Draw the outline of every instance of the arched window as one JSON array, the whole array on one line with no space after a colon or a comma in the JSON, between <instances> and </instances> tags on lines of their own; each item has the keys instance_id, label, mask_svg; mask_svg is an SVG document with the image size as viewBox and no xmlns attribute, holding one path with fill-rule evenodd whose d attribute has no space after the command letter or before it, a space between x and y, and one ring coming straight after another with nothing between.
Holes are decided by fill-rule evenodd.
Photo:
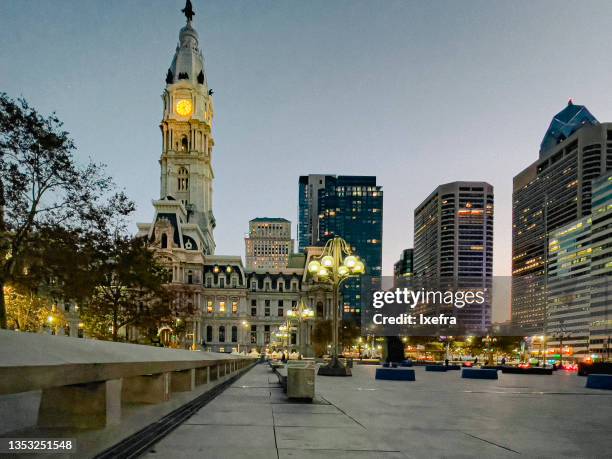
<instances>
[{"instance_id":1,"label":"arched window","mask_svg":"<svg viewBox=\"0 0 612 459\"><path fill-rule=\"evenodd\" d=\"M168 238L166 233L163 233L161 237L161 248L168 248Z\"/></svg>"},{"instance_id":2,"label":"arched window","mask_svg":"<svg viewBox=\"0 0 612 459\"><path fill-rule=\"evenodd\" d=\"M237 341L237 335L238 331L237 326L232 326L231 333L231 338L233 343L236 343Z\"/></svg>"},{"instance_id":3,"label":"arched window","mask_svg":"<svg viewBox=\"0 0 612 459\"><path fill-rule=\"evenodd\" d=\"M181 141L181 151L187 151L188 149L188 140L187 136L182 136Z\"/></svg>"},{"instance_id":4,"label":"arched window","mask_svg":"<svg viewBox=\"0 0 612 459\"><path fill-rule=\"evenodd\" d=\"M192 284L193 282L193 274L192 270L189 270L187 274L187 282L188 284Z\"/></svg>"},{"instance_id":5,"label":"arched window","mask_svg":"<svg viewBox=\"0 0 612 459\"><path fill-rule=\"evenodd\" d=\"M316 312L317 318L323 318L324 314L324 310L323 303L319 301L316 306Z\"/></svg>"},{"instance_id":6,"label":"arched window","mask_svg":"<svg viewBox=\"0 0 612 459\"><path fill-rule=\"evenodd\" d=\"M212 336L213 334L213 327L210 325L209 324L206 328L206 340L207 342L211 342L213 338Z\"/></svg>"},{"instance_id":7,"label":"arched window","mask_svg":"<svg viewBox=\"0 0 612 459\"><path fill-rule=\"evenodd\" d=\"M225 341L225 326L220 326L219 329L219 337L218 341L221 343L224 343Z\"/></svg>"},{"instance_id":8,"label":"arched window","mask_svg":"<svg viewBox=\"0 0 612 459\"><path fill-rule=\"evenodd\" d=\"M189 174L188 170L184 167L180 167L178 171L178 177L177 181L178 187L178 191L184 191L188 190L189 184Z\"/></svg>"}]
</instances>

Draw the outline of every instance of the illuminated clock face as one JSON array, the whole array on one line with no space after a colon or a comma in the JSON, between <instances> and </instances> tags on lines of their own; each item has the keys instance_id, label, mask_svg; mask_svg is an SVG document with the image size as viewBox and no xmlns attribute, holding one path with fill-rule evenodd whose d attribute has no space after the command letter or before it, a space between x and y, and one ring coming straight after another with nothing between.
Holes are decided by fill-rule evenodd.
<instances>
[{"instance_id":1,"label":"illuminated clock face","mask_svg":"<svg viewBox=\"0 0 612 459\"><path fill-rule=\"evenodd\" d=\"M179 115L183 116L187 116L191 115L193 108L191 100L183 99L177 102L176 107L176 111Z\"/></svg>"}]
</instances>

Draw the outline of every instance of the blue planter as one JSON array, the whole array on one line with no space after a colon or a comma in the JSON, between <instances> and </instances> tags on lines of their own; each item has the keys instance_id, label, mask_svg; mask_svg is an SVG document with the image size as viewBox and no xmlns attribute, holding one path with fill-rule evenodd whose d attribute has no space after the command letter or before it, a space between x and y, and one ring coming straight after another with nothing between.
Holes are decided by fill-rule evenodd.
<instances>
[{"instance_id":1,"label":"blue planter","mask_svg":"<svg viewBox=\"0 0 612 459\"><path fill-rule=\"evenodd\" d=\"M415 381L415 373L413 369L403 368L386 368L377 368L376 371L375 379L380 380L392 380L411 381Z\"/></svg>"},{"instance_id":2,"label":"blue planter","mask_svg":"<svg viewBox=\"0 0 612 459\"><path fill-rule=\"evenodd\" d=\"M612 375L604 374L589 374L587 377L586 388L612 390Z\"/></svg>"},{"instance_id":3,"label":"blue planter","mask_svg":"<svg viewBox=\"0 0 612 459\"><path fill-rule=\"evenodd\" d=\"M484 369L462 368L462 378L473 379L494 379L494 380L498 379L498 375L497 370L493 369Z\"/></svg>"},{"instance_id":4,"label":"blue planter","mask_svg":"<svg viewBox=\"0 0 612 459\"><path fill-rule=\"evenodd\" d=\"M447 367L442 365L428 365L425 367L425 371L436 372L445 372L447 371Z\"/></svg>"}]
</instances>

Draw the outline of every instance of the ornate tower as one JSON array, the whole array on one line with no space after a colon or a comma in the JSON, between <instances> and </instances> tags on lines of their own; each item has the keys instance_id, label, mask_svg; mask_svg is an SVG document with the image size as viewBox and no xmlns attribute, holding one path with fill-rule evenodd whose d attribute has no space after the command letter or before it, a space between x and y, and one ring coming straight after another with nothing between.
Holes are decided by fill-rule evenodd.
<instances>
[{"instance_id":1,"label":"ornate tower","mask_svg":"<svg viewBox=\"0 0 612 459\"><path fill-rule=\"evenodd\" d=\"M213 232L215 221L212 210L212 200L213 184L212 153L214 142L212 135L213 107L212 91L208 86L205 72L203 55L199 47L198 34L192 26L193 10L190 0L188 0L183 11L187 20L186 25L180 30L178 43L174 57L166 77L166 86L162 95L163 103L163 119L160 126L162 133L162 154L160 160L161 172L160 189L160 199L174 199L182 203L186 211L188 223L197 224L204 238L202 250L204 254L214 254L215 246Z\"/></svg>"}]
</instances>

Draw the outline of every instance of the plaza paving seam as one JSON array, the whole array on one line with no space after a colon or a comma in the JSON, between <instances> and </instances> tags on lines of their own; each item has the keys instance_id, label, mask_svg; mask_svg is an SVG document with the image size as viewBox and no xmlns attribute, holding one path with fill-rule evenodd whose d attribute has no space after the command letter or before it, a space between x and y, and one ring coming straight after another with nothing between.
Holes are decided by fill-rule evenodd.
<instances>
[{"instance_id":1,"label":"plaza paving seam","mask_svg":"<svg viewBox=\"0 0 612 459\"><path fill-rule=\"evenodd\" d=\"M350 419L357 424L367 431L367 428L353 417L348 414L338 406L321 396L321 399L325 401L332 406L333 406L339 411Z\"/></svg>"},{"instance_id":2,"label":"plaza paving seam","mask_svg":"<svg viewBox=\"0 0 612 459\"><path fill-rule=\"evenodd\" d=\"M519 455L521 455L521 453L517 451L510 448L485 439L479 437L468 433L463 431L461 431L461 433L473 438L487 443L506 450L515 453Z\"/></svg>"}]
</instances>

